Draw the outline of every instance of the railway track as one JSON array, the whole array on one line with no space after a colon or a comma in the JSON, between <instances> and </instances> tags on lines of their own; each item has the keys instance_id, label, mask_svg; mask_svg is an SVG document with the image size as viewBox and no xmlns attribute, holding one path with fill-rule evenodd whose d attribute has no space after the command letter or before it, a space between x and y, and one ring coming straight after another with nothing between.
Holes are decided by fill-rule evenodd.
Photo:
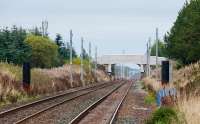
<instances>
[{"instance_id":1,"label":"railway track","mask_svg":"<svg viewBox=\"0 0 200 124\"><path fill-rule=\"evenodd\" d=\"M113 124L115 121L115 119L120 108L124 100L127 95L132 83L125 83L127 84L122 84L111 91L102 97L87 108L83 111L70 122L70 124L90 124L88 123L97 124Z\"/></svg>"},{"instance_id":2,"label":"railway track","mask_svg":"<svg viewBox=\"0 0 200 124\"><path fill-rule=\"evenodd\" d=\"M69 92L58 95L40 100L34 102L21 106L5 111L1 112L0 115L0 123L7 124L17 124L22 123L29 119L39 115L40 114L48 110L65 103L69 101L73 100L77 98L85 95L96 91L103 88L108 87L112 85L112 83L103 83L105 84L97 85L90 87L83 88Z\"/></svg>"}]
</instances>

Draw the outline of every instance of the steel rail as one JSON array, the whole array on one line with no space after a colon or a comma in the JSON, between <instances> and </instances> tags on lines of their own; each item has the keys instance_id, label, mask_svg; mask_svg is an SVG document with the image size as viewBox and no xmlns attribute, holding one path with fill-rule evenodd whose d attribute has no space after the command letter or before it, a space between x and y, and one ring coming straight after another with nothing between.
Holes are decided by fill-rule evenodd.
<instances>
[{"instance_id":1,"label":"steel rail","mask_svg":"<svg viewBox=\"0 0 200 124\"><path fill-rule=\"evenodd\" d=\"M55 104L45 108L37 112L22 119L14 123L15 124L19 124L24 122L32 118L37 116L42 113L56 107L65 103L73 100L80 97L96 91L112 85L114 84L110 83L108 84L96 89L92 89L89 91L85 93L83 93L79 95L77 95L71 98L65 100L61 102L59 102Z\"/></svg>"},{"instance_id":2,"label":"steel rail","mask_svg":"<svg viewBox=\"0 0 200 124\"><path fill-rule=\"evenodd\" d=\"M77 89L73 90L72 88L73 91L68 92L52 96L53 97L49 97L35 101L24 105L13 108L5 111L0 112L0 118L5 116L10 113L13 112L23 109L34 106L35 105L45 102L51 100L61 97L75 93L81 91L86 90L92 88L99 87L97 86L102 86L108 83L104 83L102 84L97 85L84 88Z\"/></svg>"},{"instance_id":3,"label":"steel rail","mask_svg":"<svg viewBox=\"0 0 200 124\"><path fill-rule=\"evenodd\" d=\"M77 124L86 116L87 116L88 113L98 105L104 101L104 100L118 89L126 83L123 83L121 84L115 88L105 95L91 105L84 110L78 115L73 119L71 120L69 124Z\"/></svg>"},{"instance_id":4,"label":"steel rail","mask_svg":"<svg viewBox=\"0 0 200 124\"><path fill-rule=\"evenodd\" d=\"M109 124L113 124L115 120L119 110L123 102L128 94L129 91L133 83L131 83L129 88L127 90L120 102L114 112L109 123Z\"/></svg>"}]
</instances>

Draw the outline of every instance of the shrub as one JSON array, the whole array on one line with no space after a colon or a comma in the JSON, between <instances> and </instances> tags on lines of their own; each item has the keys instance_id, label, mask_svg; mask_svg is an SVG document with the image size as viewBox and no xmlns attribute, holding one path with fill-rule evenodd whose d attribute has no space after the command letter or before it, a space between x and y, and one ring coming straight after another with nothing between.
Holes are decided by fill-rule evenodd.
<instances>
[{"instance_id":1,"label":"shrub","mask_svg":"<svg viewBox=\"0 0 200 124\"><path fill-rule=\"evenodd\" d=\"M155 97L155 93L153 92L149 92L147 96L145 98L145 104L151 105L151 104L155 103L156 99Z\"/></svg>"},{"instance_id":2,"label":"shrub","mask_svg":"<svg viewBox=\"0 0 200 124\"><path fill-rule=\"evenodd\" d=\"M29 35L25 40L26 43L32 48L31 61L32 66L35 67L48 68L53 66L57 64L58 56L58 46L54 43L48 38L39 36Z\"/></svg>"},{"instance_id":3,"label":"shrub","mask_svg":"<svg viewBox=\"0 0 200 124\"><path fill-rule=\"evenodd\" d=\"M146 124L171 124L176 122L176 124L179 123L177 113L174 109L166 107L162 107L158 109L153 113L152 117L148 120L147 120Z\"/></svg>"}]
</instances>

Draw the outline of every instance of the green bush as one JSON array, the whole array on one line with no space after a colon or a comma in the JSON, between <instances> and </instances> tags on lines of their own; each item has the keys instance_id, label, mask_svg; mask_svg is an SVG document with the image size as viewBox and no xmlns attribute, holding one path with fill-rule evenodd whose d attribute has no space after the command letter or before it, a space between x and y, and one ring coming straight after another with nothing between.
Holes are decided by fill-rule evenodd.
<instances>
[{"instance_id":1,"label":"green bush","mask_svg":"<svg viewBox=\"0 0 200 124\"><path fill-rule=\"evenodd\" d=\"M57 64L59 58L58 57L58 46L54 43L50 39L45 37L39 36L29 35L25 40L26 43L32 48L31 55L31 63L33 67L49 68L52 67Z\"/></svg>"},{"instance_id":2,"label":"green bush","mask_svg":"<svg viewBox=\"0 0 200 124\"><path fill-rule=\"evenodd\" d=\"M151 105L151 104L155 103L156 99L155 94L156 93L150 92L149 93L145 98L145 104Z\"/></svg>"},{"instance_id":3,"label":"green bush","mask_svg":"<svg viewBox=\"0 0 200 124\"><path fill-rule=\"evenodd\" d=\"M175 124L179 123L177 112L172 108L166 107L162 107L158 109L152 114L152 116L148 121L147 119L146 124L170 124L177 123Z\"/></svg>"}]
</instances>

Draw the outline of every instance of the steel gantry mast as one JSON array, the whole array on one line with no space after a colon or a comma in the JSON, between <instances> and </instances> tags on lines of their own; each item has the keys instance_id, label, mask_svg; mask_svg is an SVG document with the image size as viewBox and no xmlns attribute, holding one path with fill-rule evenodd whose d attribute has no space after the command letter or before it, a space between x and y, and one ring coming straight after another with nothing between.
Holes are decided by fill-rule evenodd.
<instances>
[{"instance_id":1,"label":"steel gantry mast","mask_svg":"<svg viewBox=\"0 0 200 124\"><path fill-rule=\"evenodd\" d=\"M73 61L72 63L73 55L73 46L71 45L73 45L72 41L73 43L72 38L73 40L73 34L71 29L70 31L70 83L72 88L73 86L73 80L72 67Z\"/></svg>"},{"instance_id":2,"label":"steel gantry mast","mask_svg":"<svg viewBox=\"0 0 200 124\"><path fill-rule=\"evenodd\" d=\"M97 54L98 47L96 45L95 50L95 73L94 71L95 75L96 80L97 78L97 58L98 52Z\"/></svg>"},{"instance_id":3,"label":"steel gantry mast","mask_svg":"<svg viewBox=\"0 0 200 124\"><path fill-rule=\"evenodd\" d=\"M84 86L85 86L84 77L83 63L83 57L84 51L83 44L84 40L82 36L81 41L81 67L80 72L81 70L80 74L81 72L80 77L81 81L83 85Z\"/></svg>"},{"instance_id":4,"label":"steel gantry mast","mask_svg":"<svg viewBox=\"0 0 200 124\"><path fill-rule=\"evenodd\" d=\"M156 28L156 80L159 80L158 77L159 79L158 75L159 71L158 70L158 41L159 43L158 34L158 28Z\"/></svg>"},{"instance_id":5,"label":"steel gantry mast","mask_svg":"<svg viewBox=\"0 0 200 124\"><path fill-rule=\"evenodd\" d=\"M91 42L89 42L89 73L91 76L91 58L92 60L91 53L91 49L92 45L91 47Z\"/></svg>"}]
</instances>

